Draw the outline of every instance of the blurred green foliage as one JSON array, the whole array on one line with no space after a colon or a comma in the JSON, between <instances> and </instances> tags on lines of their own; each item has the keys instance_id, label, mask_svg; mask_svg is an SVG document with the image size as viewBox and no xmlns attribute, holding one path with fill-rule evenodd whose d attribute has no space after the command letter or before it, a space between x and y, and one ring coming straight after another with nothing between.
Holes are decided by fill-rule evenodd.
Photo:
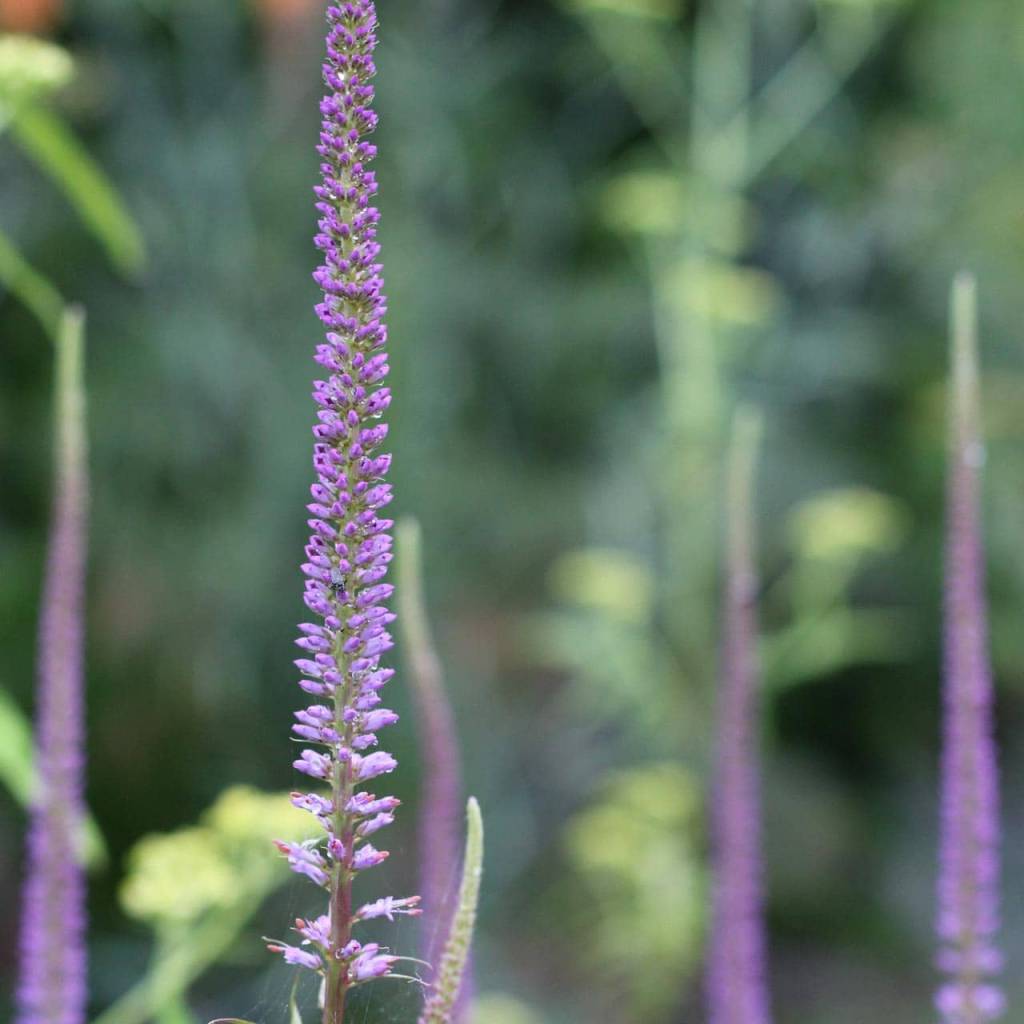
<instances>
[{"instance_id":1,"label":"blurred green foliage","mask_svg":"<svg viewBox=\"0 0 1024 1024\"><path fill-rule=\"evenodd\" d=\"M120 888L120 902L126 916L146 923L154 931L154 948L149 966L128 990L96 1019L104 1024L140 1024L155 1017L164 1022L194 1020L186 1005L190 986L229 950L268 895L292 876L272 845L273 840L298 841L316 836L319 828L311 815L292 806L288 794L265 794L245 785L227 788L201 817L199 825L141 838L127 854L125 877Z\"/></svg>"},{"instance_id":2,"label":"blurred green foliage","mask_svg":"<svg viewBox=\"0 0 1024 1024\"><path fill-rule=\"evenodd\" d=\"M1024 78L1024 9L1000 0L686 0L437 0L383 7L379 89L382 238L391 306L396 506L423 521L428 595L461 726L468 783L488 812L489 859L476 962L480 1024L668 1024L698 1018L704 776L716 664L722 431L738 398L761 405L767 421L760 516L765 667L768 885L777 1017L798 1024L918 1021L930 1005L945 295L953 271L971 265L982 282L991 588L1008 810L1015 806L1024 657L1019 496L1024 491L1019 342L1024 131L1016 110ZM319 31L316 16L283 27L240 0L96 0L70 8L56 49L19 64L0 49L0 283L11 298L0 305L0 675L22 713L30 709L35 618L48 504L49 354L41 332L65 298L88 304L95 527L90 586L90 803L111 849L111 867L92 881L94 1011L140 999L136 986L163 957L163 941L122 911L116 896L139 861L129 853L147 833L178 834L208 851L206 808L236 783L276 792L291 784L292 625L298 618L315 333L312 236ZM184 951L163 970L164 1019L287 1018L291 977L262 953L259 935L285 929L301 891L290 887L228 915L197 978ZM409 721L393 730L404 807L377 887L406 892L415 873L416 752ZM13 800L2 804L3 904L14 919L23 817ZM368 1022L409 1020L417 993L373 987L359 1005ZM1006 944L1012 963L1024 953L1024 918L1008 903ZM1020 878L1021 822L1009 814L1008 878ZM413 928L386 939L415 956Z\"/></svg>"},{"instance_id":3,"label":"blurred green foliage","mask_svg":"<svg viewBox=\"0 0 1024 1024\"><path fill-rule=\"evenodd\" d=\"M616 1011L623 1020L661 1020L677 1003L680 984L698 966L704 913L704 874L701 862L700 795L697 780L678 764L650 764L608 779L598 800L568 822L565 835L567 858L579 891L566 912L579 934L587 937L587 951L599 975L608 978L620 994Z\"/></svg>"}]
</instances>

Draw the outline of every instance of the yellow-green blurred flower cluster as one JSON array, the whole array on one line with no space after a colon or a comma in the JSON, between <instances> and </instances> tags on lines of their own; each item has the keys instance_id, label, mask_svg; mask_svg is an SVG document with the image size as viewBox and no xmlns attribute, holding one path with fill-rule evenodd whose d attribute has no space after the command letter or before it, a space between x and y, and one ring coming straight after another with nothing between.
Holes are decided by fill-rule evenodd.
<instances>
[{"instance_id":1,"label":"yellow-green blurred flower cluster","mask_svg":"<svg viewBox=\"0 0 1024 1024\"><path fill-rule=\"evenodd\" d=\"M0 35L0 103L14 105L24 101L38 98L57 91L70 83L74 69L72 58L64 49L56 45L33 37L21 35Z\"/></svg>"},{"instance_id":2,"label":"yellow-green blurred flower cluster","mask_svg":"<svg viewBox=\"0 0 1024 1024\"><path fill-rule=\"evenodd\" d=\"M140 840L129 854L127 874L120 891L121 904L127 915L150 924L157 930L177 928L194 923L207 912L258 900L272 885L288 878L286 866L271 844L273 839L298 841L315 835L315 823L309 815L292 807L287 794L266 794L244 785L228 788L201 818L200 824L165 834L149 835Z\"/></svg>"}]
</instances>

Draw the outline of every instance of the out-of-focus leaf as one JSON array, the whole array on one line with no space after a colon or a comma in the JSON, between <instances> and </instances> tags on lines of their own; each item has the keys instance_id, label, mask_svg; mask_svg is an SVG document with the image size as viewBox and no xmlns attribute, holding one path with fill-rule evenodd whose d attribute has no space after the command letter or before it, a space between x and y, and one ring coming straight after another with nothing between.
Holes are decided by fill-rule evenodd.
<instances>
[{"instance_id":1,"label":"out-of-focus leaf","mask_svg":"<svg viewBox=\"0 0 1024 1024\"><path fill-rule=\"evenodd\" d=\"M566 0L566 4L573 10L585 12L603 12L667 20L677 18L681 13L684 5L682 0Z\"/></svg>"},{"instance_id":2,"label":"out-of-focus leaf","mask_svg":"<svg viewBox=\"0 0 1024 1024\"><path fill-rule=\"evenodd\" d=\"M823 679L848 666L855 664L888 663L912 659L915 652L913 623L896 611L840 607L803 621L764 640L762 645L766 684L768 690L780 690L814 680Z\"/></svg>"},{"instance_id":3,"label":"out-of-focus leaf","mask_svg":"<svg viewBox=\"0 0 1024 1024\"><path fill-rule=\"evenodd\" d=\"M37 319L47 333L53 338L57 336L64 308L64 302L57 290L46 278L27 263L4 233L0 230L0 283L26 307Z\"/></svg>"},{"instance_id":4,"label":"out-of-focus leaf","mask_svg":"<svg viewBox=\"0 0 1024 1024\"><path fill-rule=\"evenodd\" d=\"M33 751L31 726L21 710L6 691L0 690L0 780L21 804L27 805L33 792Z\"/></svg>"},{"instance_id":5,"label":"out-of-focus leaf","mask_svg":"<svg viewBox=\"0 0 1024 1024\"><path fill-rule=\"evenodd\" d=\"M650 569L626 551L602 548L592 548L567 553L557 560L550 571L551 588L556 597L569 604L602 610L614 619L636 624L649 621L654 598L655 580Z\"/></svg>"},{"instance_id":6,"label":"out-of-focus leaf","mask_svg":"<svg viewBox=\"0 0 1024 1024\"><path fill-rule=\"evenodd\" d=\"M859 9L871 9L876 8L898 6L905 4L907 0L816 0L818 5L825 8L829 7Z\"/></svg>"},{"instance_id":7,"label":"out-of-focus leaf","mask_svg":"<svg viewBox=\"0 0 1024 1024\"><path fill-rule=\"evenodd\" d=\"M34 758L31 723L7 692L0 688L0 781L22 806L29 806L34 790ZM96 821L89 815L84 824L81 839L81 857L90 868L100 868L107 863L108 856L104 839Z\"/></svg>"},{"instance_id":8,"label":"out-of-focus leaf","mask_svg":"<svg viewBox=\"0 0 1024 1024\"><path fill-rule=\"evenodd\" d=\"M26 101L44 97L66 86L71 80L75 68L69 52L54 44L31 36L16 34L0 35L0 106L10 109Z\"/></svg>"},{"instance_id":9,"label":"out-of-focus leaf","mask_svg":"<svg viewBox=\"0 0 1024 1024\"><path fill-rule=\"evenodd\" d=\"M183 999L170 1000L162 1009L156 1017L156 1024L196 1024L196 1019Z\"/></svg>"},{"instance_id":10,"label":"out-of-focus leaf","mask_svg":"<svg viewBox=\"0 0 1024 1024\"><path fill-rule=\"evenodd\" d=\"M470 1024L541 1024L541 1019L526 1005L513 997L503 994L489 993L474 999L470 1016Z\"/></svg>"},{"instance_id":11,"label":"out-of-focus leaf","mask_svg":"<svg viewBox=\"0 0 1024 1024\"><path fill-rule=\"evenodd\" d=\"M63 191L85 225L103 246L112 264L122 273L133 276L142 270L145 260L144 244L140 230L103 172L59 117L42 106L27 103L18 109L11 122L11 129L21 148Z\"/></svg>"},{"instance_id":12,"label":"out-of-focus leaf","mask_svg":"<svg viewBox=\"0 0 1024 1024\"><path fill-rule=\"evenodd\" d=\"M700 787L697 779L680 764L656 761L611 777L594 803L568 820L562 842L573 871L574 884L582 887L586 896L573 900L571 926L584 944L583 952L629 1001L628 1011L621 1014L623 1020L663 1020L678 996L679 979L697 967L703 919L704 881L700 858Z\"/></svg>"},{"instance_id":13,"label":"out-of-focus leaf","mask_svg":"<svg viewBox=\"0 0 1024 1024\"><path fill-rule=\"evenodd\" d=\"M297 1001L297 995L299 976L298 972L293 983L289 1001L289 1024L303 1024Z\"/></svg>"}]
</instances>

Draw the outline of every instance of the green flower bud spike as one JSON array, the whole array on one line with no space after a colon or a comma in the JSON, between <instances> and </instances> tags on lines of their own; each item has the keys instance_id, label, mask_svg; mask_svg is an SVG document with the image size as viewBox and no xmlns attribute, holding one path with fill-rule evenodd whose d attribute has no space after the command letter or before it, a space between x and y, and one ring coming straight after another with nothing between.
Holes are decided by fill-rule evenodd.
<instances>
[{"instance_id":1,"label":"green flower bud spike","mask_svg":"<svg viewBox=\"0 0 1024 1024\"><path fill-rule=\"evenodd\" d=\"M483 824L478 802L472 796L467 802L467 835L462 878L460 886L458 904L432 988L419 1018L418 1024L450 1024L469 955L475 925L482 873L483 853Z\"/></svg>"}]
</instances>

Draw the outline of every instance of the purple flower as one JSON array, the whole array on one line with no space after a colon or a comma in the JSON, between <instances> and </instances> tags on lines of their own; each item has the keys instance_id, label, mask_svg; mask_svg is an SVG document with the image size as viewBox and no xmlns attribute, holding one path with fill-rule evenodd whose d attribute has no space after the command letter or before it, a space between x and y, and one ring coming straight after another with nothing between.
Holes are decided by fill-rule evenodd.
<instances>
[{"instance_id":1,"label":"purple flower","mask_svg":"<svg viewBox=\"0 0 1024 1024\"><path fill-rule=\"evenodd\" d=\"M361 784L395 770L396 760L387 752L358 753L377 744L377 731L398 719L382 707L379 691L393 673L378 664L393 643L386 627L395 619L385 606L393 590L384 580L391 557L391 521L380 515L393 496L385 478L391 457L378 451L388 432L380 418L390 404L390 390L381 384L388 372L384 318L386 307L376 238L379 215L371 200L378 189L370 166L377 149L365 139L377 126L372 104L377 17L372 0L356 0L327 7L328 36L323 75L328 91L320 105L322 121L319 143L321 184L315 189L319 219L315 241L324 258L314 275L324 294L316 310L327 331L314 356L327 375L315 382L313 397L318 407L313 460L317 481L311 486L311 534L305 550L305 604L320 621L301 625L297 643L308 655L297 660L302 689L324 701L298 712L294 733L323 749L302 751L294 767L329 786L329 797L314 793L292 796L297 806L307 807L325 827L327 860L308 846L287 848L291 867L319 884L324 874L329 892L329 928L323 958L283 945L277 947L289 960L324 974L324 1024L342 1024L347 990L355 984L388 973L393 959L364 950L353 938L352 882L356 872L380 863L387 855L362 840L389 822L397 800L363 793Z\"/></svg>"},{"instance_id":2,"label":"purple flower","mask_svg":"<svg viewBox=\"0 0 1024 1024\"><path fill-rule=\"evenodd\" d=\"M707 968L706 991L709 1024L768 1024L770 1018L768 994L765 979L765 941L762 915L757 693L759 675L756 659L756 586L752 500L755 460L759 422L751 415L738 414L735 421L729 469L727 560L724 600L724 630L717 730L713 816L713 910Z\"/></svg>"},{"instance_id":3,"label":"purple flower","mask_svg":"<svg viewBox=\"0 0 1024 1024\"><path fill-rule=\"evenodd\" d=\"M57 346L56 443L55 497L40 621L36 729L37 768L35 797L31 807L19 942L20 961L17 994L17 1024L82 1024L86 1009L85 884L79 857L83 817L83 606L88 495L84 395L82 381L83 318L79 311L66 312Z\"/></svg>"},{"instance_id":4,"label":"purple flower","mask_svg":"<svg viewBox=\"0 0 1024 1024\"><path fill-rule=\"evenodd\" d=\"M321 854L316 850L300 844L277 841L275 844L286 857L289 865L293 871L302 874L319 886L326 886L329 879L326 869L326 865Z\"/></svg>"},{"instance_id":5,"label":"purple flower","mask_svg":"<svg viewBox=\"0 0 1024 1024\"><path fill-rule=\"evenodd\" d=\"M391 897L385 897L364 906L358 911L357 916L360 920L368 920L380 917L386 917L389 921L393 921L396 914L400 915L417 916L422 912L418 907L421 898L417 896L397 900Z\"/></svg>"},{"instance_id":6,"label":"purple flower","mask_svg":"<svg viewBox=\"0 0 1024 1024\"><path fill-rule=\"evenodd\" d=\"M364 981L379 977L389 972L397 957L370 952L371 947L366 947L367 951L355 959L350 967L354 977L358 981Z\"/></svg>"},{"instance_id":7,"label":"purple flower","mask_svg":"<svg viewBox=\"0 0 1024 1024\"><path fill-rule=\"evenodd\" d=\"M999 1017L1004 1006L1001 992L986 979L1000 968L1001 956L994 943L999 923L999 822L996 753L993 735L993 694L988 649L983 547L980 524L979 494L983 451L980 429L975 284L969 275L959 275L953 289L952 375L947 490L944 698L937 930L940 942L939 967L949 977L936 994L936 1006L946 1024L981 1024Z\"/></svg>"},{"instance_id":8,"label":"purple flower","mask_svg":"<svg viewBox=\"0 0 1024 1024\"><path fill-rule=\"evenodd\" d=\"M286 962L290 964L306 967L313 970L319 970L323 967L321 958L317 955L306 951L298 947L285 944L268 944L267 949L273 952L282 954Z\"/></svg>"}]
</instances>

